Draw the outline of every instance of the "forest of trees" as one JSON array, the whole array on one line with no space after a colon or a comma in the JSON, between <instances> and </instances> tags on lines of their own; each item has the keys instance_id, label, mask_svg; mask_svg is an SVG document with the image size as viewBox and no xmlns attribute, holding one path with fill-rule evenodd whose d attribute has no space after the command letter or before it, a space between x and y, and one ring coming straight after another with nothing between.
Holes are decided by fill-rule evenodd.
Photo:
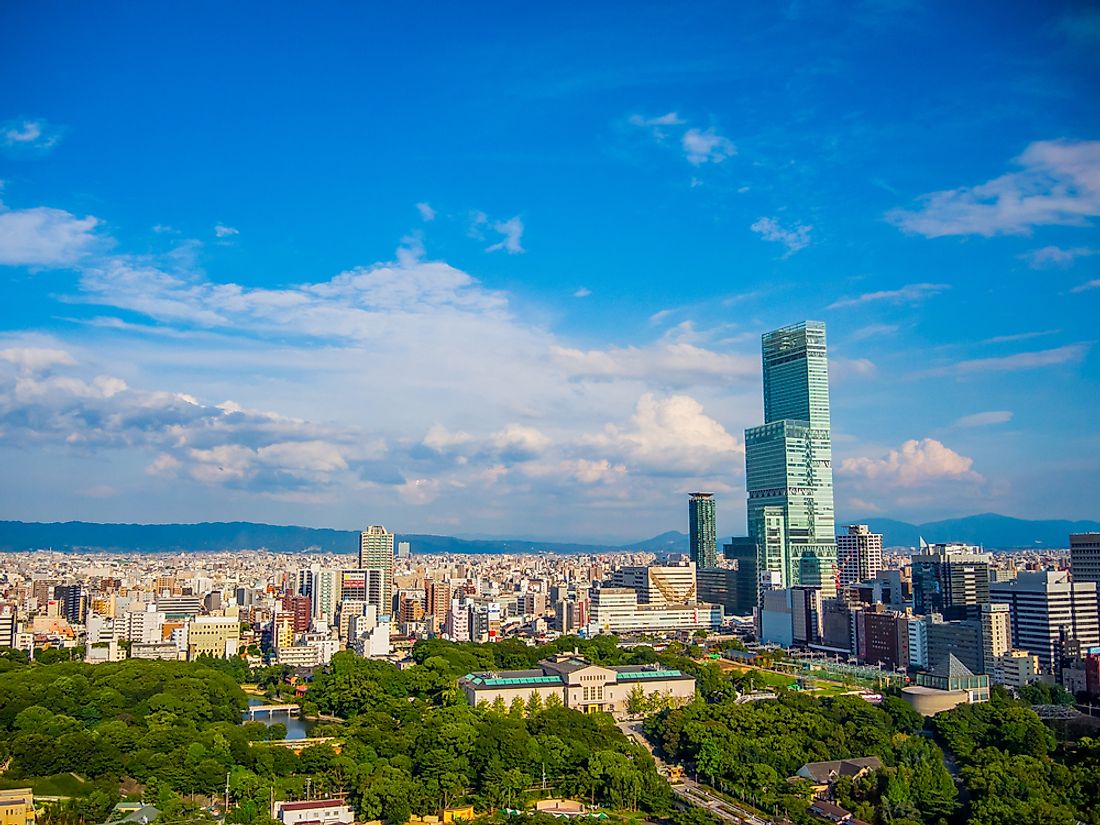
<instances>
[{"instance_id":1,"label":"forest of trees","mask_svg":"<svg viewBox=\"0 0 1100 825\"><path fill-rule=\"evenodd\" d=\"M361 819L383 818L395 823L467 800L485 812L518 807L545 789L617 809L641 811L651 820L671 817L680 825L712 825L709 813L675 811L670 788L645 749L629 741L607 714L586 715L532 698L509 706L468 707L456 678L472 671L531 667L551 653L574 648L604 665L658 662L696 675L698 701L675 710L639 702L648 735L664 755L696 772L701 780L765 810L779 809L797 823L808 822L808 784L787 781L806 762L875 755L884 767L858 779L844 778L835 786L837 801L858 817L879 825L1066 823L1079 820L1100 825L1100 743L1088 738L1062 743L1027 705L1064 701L1057 691L1040 687L1019 700L995 690L993 702L941 713L929 725L898 696L888 696L877 708L856 697L817 698L804 692L781 690L779 700L735 704L738 694L762 684L758 672L731 675L677 644L659 654L649 647L620 648L612 636L590 640L564 639L538 649L513 641L485 645L422 641L413 648L415 666L405 669L343 651L314 676L303 704L306 711L339 717L343 722L318 723L312 736L336 736L340 751L323 743L296 753L269 743L285 734L283 726L242 721L245 682L257 683L271 695L288 690L281 667L249 670L242 659L181 662L128 661L95 665L63 661L31 663L16 653L0 657L0 756L6 783L77 773L88 782L79 797L49 806L41 825L88 825L103 821L122 790L129 789L165 812L167 822L209 820L208 806L230 787L232 824L269 825L269 799L333 793L347 794ZM957 759L963 790L948 771L941 744Z\"/></svg>"}]
</instances>

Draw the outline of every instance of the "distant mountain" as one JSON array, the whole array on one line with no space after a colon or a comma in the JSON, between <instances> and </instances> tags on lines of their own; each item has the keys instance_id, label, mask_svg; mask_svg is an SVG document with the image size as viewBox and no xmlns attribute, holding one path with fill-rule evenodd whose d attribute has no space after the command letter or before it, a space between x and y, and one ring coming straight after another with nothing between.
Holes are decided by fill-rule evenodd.
<instances>
[{"instance_id":1,"label":"distant mountain","mask_svg":"<svg viewBox=\"0 0 1100 825\"><path fill-rule=\"evenodd\" d=\"M930 543L937 542L958 541L973 544L979 544L991 549L1057 548L1067 547L1070 533L1100 531L1100 521L1025 520L989 513L961 518L914 524L889 519L871 518L842 523L867 523L874 531L884 534L884 545L890 547L916 547L921 537Z\"/></svg>"},{"instance_id":2,"label":"distant mountain","mask_svg":"<svg viewBox=\"0 0 1100 825\"><path fill-rule=\"evenodd\" d=\"M283 553L294 552L355 553L358 546L358 532L240 522L185 524L104 524L83 522L43 523L0 521L0 551L48 549L71 551L156 552L203 552L262 549ZM961 541L998 549L1066 547L1070 532L1100 532L1100 522L1055 520L1030 521L993 514L986 514L916 525L883 517L841 522L837 524L866 523L883 534L886 547L916 546L922 535L928 542ZM571 554L615 552L625 550L647 551L663 555L688 552L688 534L671 530L651 538L619 546L535 541L527 539L469 539L423 534L398 534L398 541L409 541L414 553L486 554L548 552Z\"/></svg>"}]
</instances>

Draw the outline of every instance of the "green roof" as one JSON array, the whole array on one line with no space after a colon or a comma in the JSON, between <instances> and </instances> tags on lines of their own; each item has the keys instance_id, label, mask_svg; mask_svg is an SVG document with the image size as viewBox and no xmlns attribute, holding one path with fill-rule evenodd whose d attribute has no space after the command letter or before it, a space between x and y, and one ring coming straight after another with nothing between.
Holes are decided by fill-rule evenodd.
<instances>
[{"instance_id":1,"label":"green roof","mask_svg":"<svg viewBox=\"0 0 1100 825\"><path fill-rule=\"evenodd\" d=\"M680 670L648 670L650 671L626 672L621 672L617 674L618 680L660 678L679 677L683 675Z\"/></svg>"}]
</instances>

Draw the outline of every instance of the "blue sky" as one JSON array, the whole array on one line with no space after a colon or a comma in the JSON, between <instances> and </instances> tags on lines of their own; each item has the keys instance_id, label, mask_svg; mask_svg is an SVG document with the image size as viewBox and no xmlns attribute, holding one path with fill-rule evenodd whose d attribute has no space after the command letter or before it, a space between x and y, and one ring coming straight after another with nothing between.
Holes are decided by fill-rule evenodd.
<instances>
[{"instance_id":1,"label":"blue sky","mask_svg":"<svg viewBox=\"0 0 1100 825\"><path fill-rule=\"evenodd\" d=\"M685 525L687 491L716 490L721 533L744 532L743 429L760 421L759 333L807 317L829 324L838 516L881 515L919 521L990 511L1025 517L1100 518L1097 317L1100 299L1100 10L1087 4L915 4L875 3L633 3L517 8L475 4L371 8L341 4L123 4L101 7L7 2L0 15L0 361L0 518L151 521L243 519L347 527L379 522L399 531L626 540Z\"/></svg>"}]
</instances>

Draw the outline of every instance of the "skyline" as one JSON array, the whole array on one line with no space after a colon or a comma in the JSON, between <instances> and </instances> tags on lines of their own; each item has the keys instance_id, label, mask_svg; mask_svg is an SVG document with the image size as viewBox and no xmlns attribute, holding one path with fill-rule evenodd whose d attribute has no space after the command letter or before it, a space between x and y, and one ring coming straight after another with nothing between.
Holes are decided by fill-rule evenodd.
<instances>
[{"instance_id":1,"label":"skyline","mask_svg":"<svg viewBox=\"0 0 1100 825\"><path fill-rule=\"evenodd\" d=\"M259 25L247 8L69 9L9 4L3 11L0 102L0 457L18 470L0 480L0 519L156 522L245 520L360 529L373 522L406 533L529 535L552 540L628 541L684 526L683 499L692 489L716 492L719 536L745 534L744 430L762 421L760 334L808 318L828 323L836 511L842 520L880 516L919 522L993 511L1024 518L1093 519L1100 485L1095 319L1100 292L1100 122L1100 13L1078 4L981 10L873 4L740 10L707 3L675 14L652 5L612 5L563 19L528 9L503 19L486 8L436 10L424 21L396 10L282 10Z\"/></svg>"}]
</instances>

